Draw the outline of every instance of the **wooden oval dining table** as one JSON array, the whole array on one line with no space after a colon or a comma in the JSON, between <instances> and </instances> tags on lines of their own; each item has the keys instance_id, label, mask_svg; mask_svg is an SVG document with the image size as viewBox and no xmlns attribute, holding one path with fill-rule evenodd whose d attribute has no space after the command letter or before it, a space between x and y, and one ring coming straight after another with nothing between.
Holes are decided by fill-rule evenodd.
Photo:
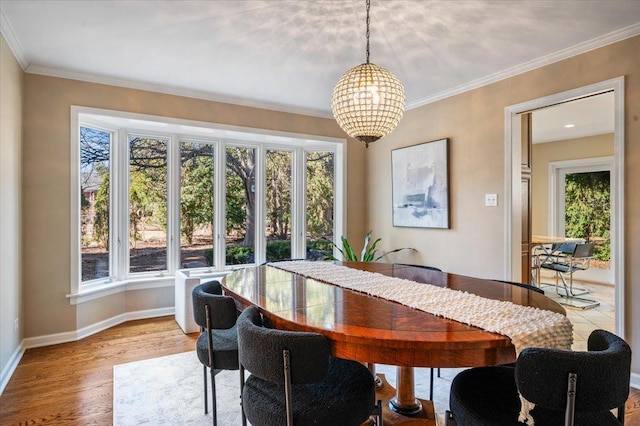
<instances>
[{"instance_id":1,"label":"wooden oval dining table","mask_svg":"<svg viewBox=\"0 0 640 426\"><path fill-rule=\"evenodd\" d=\"M329 339L333 356L364 362L373 367L377 363L397 366L396 387L395 391L385 382L379 393L389 397L391 412L385 403L385 424L436 424L432 402L415 398L413 367L467 367L495 365L515 362L515 349L508 337L449 319L444 318L391 301L309 278L268 265L235 270L223 279L224 292L233 297L239 311L251 305L258 306L270 327L287 330L321 333ZM416 266L384 263L352 262L334 262L343 266L475 294L484 297L566 314L562 306L540 293L506 283L431 270Z\"/></svg>"}]
</instances>

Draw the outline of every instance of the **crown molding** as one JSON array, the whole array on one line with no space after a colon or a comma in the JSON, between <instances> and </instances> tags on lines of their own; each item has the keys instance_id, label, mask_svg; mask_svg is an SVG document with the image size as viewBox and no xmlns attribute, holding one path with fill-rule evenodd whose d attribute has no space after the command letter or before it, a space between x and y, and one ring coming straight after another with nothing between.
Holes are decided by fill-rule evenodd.
<instances>
[{"instance_id":1,"label":"crown molding","mask_svg":"<svg viewBox=\"0 0 640 426\"><path fill-rule=\"evenodd\" d=\"M47 67L36 65L30 65L25 56L20 43L9 21L0 7L0 29L2 34L17 60L25 72L35 74L128 88L148 91L249 107L330 119L334 118L331 111L287 105L273 102L267 102L238 97L229 96L187 88L152 83ZM575 56L636 36L640 34L640 23L632 25L536 59L467 83L409 103L405 107L406 111L410 110L481 87Z\"/></svg>"},{"instance_id":2,"label":"crown molding","mask_svg":"<svg viewBox=\"0 0 640 426\"><path fill-rule=\"evenodd\" d=\"M601 36L539 58L473 81L457 87L440 92L432 96L407 104L405 110L410 110L422 106L487 85L566 59L636 36L640 34L640 22Z\"/></svg>"},{"instance_id":3,"label":"crown molding","mask_svg":"<svg viewBox=\"0 0 640 426\"><path fill-rule=\"evenodd\" d=\"M29 65L19 40L16 35L10 22L6 16L0 4L0 33L7 43L14 56L24 71Z\"/></svg>"},{"instance_id":4,"label":"crown molding","mask_svg":"<svg viewBox=\"0 0 640 426\"><path fill-rule=\"evenodd\" d=\"M202 91L169 85L157 84L100 75L34 65L29 65L25 70L27 73L94 83L141 90L186 97L243 106L281 112L297 114L322 118L333 118L330 112L314 109L248 99L244 98L228 96Z\"/></svg>"}]
</instances>

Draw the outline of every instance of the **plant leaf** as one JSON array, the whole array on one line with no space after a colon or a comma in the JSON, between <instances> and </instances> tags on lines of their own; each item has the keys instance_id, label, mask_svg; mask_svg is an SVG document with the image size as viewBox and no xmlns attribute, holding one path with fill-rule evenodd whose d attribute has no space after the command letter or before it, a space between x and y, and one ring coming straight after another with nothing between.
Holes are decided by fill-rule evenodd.
<instances>
[{"instance_id":1,"label":"plant leaf","mask_svg":"<svg viewBox=\"0 0 640 426\"><path fill-rule=\"evenodd\" d=\"M381 259L386 256L386 255L404 250L411 250L415 252L417 252L418 251L414 248L401 248L397 249L383 253L381 256L377 257L374 261L377 261Z\"/></svg>"},{"instance_id":2,"label":"plant leaf","mask_svg":"<svg viewBox=\"0 0 640 426\"><path fill-rule=\"evenodd\" d=\"M376 239L368 250L368 251L365 257L367 262L370 262L374 260L375 254L377 252L376 248L377 244L381 241L381 238L377 238L379 239Z\"/></svg>"},{"instance_id":3,"label":"plant leaf","mask_svg":"<svg viewBox=\"0 0 640 426\"><path fill-rule=\"evenodd\" d=\"M366 235L364 241L364 245L361 253L360 260L363 261L368 261L364 259L366 259L368 248L369 242L372 234L372 230L370 230Z\"/></svg>"},{"instance_id":4,"label":"plant leaf","mask_svg":"<svg viewBox=\"0 0 640 426\"><path fill-rule=\"evenodd\" d=\"M345 261L357 261L357 258L345 236L341 236L342 243L344 248L344 253L342 250L341 252Z\"/></svg>"}]
</instances>

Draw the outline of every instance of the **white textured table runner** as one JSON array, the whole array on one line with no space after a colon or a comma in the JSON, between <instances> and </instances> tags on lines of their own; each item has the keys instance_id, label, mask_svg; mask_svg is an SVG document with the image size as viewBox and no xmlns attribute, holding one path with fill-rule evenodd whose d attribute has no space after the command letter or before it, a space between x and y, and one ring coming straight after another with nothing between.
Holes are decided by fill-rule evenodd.
<instances>
[{"instance_id":1,"label":"white textured table runner","mask_svg":"<svg viewBox=\"0 0 640 426\"><path fill-rule=\"evenodd\" d=\"M509 337L516 350L516 357L525 347L538 347L570 350L573 342L572 325L568 318L561 314L528 306L518 305L508 301L493 300L465 292L383 275L378 273L359 270L327 262L293 261L270 263L271 266L345 288L393 301L426 312L504 335ZM532 425L534 420L528 414L533 405L523 400L523 409L520 420Z\"/></svg>"}]
</instances>

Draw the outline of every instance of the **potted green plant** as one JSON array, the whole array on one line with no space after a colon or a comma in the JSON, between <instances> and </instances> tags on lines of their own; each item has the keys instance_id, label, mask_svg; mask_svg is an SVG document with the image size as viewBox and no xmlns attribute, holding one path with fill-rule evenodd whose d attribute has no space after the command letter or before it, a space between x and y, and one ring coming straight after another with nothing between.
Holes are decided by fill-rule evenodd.
<instances>
[{"instance_id":1,"label":"potted green plant","mask_svg":"<svg viewBox=\"0 0 640 426\"><path fill-rule=\"evenodd\" d=\"M417 250L413 248L401 248L389 251L386 252L376 257L377 251L376 246L381 240L381 238L377 238L374 242L370 244L372 233L371 229L366 235L364 241L364 245L359 258L345 236L341 236L342 248L332 242L332 244L341 254L343 258L342 260L347 261L374 262L380 260L386 255L404 250L411 250L417 253ZM341 260L336 258L331 252L326 252L325 260Z\"/></svg>"}]
</instances>

